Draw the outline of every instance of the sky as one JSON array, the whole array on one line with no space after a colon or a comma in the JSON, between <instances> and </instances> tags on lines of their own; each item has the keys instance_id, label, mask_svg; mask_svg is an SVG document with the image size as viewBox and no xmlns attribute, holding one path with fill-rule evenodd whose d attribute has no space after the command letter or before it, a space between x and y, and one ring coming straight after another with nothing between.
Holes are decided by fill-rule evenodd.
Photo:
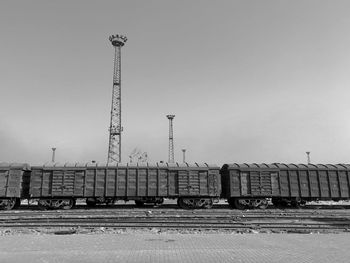
<instances>
[{"instance_id":1,"label":"sky","mask_svg":"<svg viewBox=\"0 0 350 263\"><path fill-rule=\"evenodd\" d=\"M136 148L148 153L149 162L168 161L168 125L167 114L174 114L174 137L175 161L182 162L182 149L186 149L186 161L221 165L225 163L271 163L275 162L294 163L306 163L306 151L310 151L311 163L349 163L350 151L350 1L307 0L303 1L268 0L223 0L219 1L205 0L91 1L3 0L0 4L0 162L24 162L39 164L51 161L51 147L56 147L56 162L89 162L93 160L103 163L107 160L113 73L113 48L107 37L113 34L125 34L128 40L122 51L122 161L127 163L129 154Z\"/></svg>"}]
</instances>

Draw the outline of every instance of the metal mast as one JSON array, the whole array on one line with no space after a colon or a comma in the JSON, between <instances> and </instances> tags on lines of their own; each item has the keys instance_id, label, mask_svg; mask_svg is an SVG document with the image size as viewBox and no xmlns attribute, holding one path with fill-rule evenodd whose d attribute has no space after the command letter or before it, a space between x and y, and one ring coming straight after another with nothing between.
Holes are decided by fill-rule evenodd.
<instances>
[{"instance_id":1,"label":"metal mast","mask_svg":"<svg viewBox=\"0 0 350 263\"><path fill-rule=\"evenodd\" d=\"M109 142L108 159L107 163L116 162L121 162L121 134L122 130L121 121L121 48L127 40L126 36L120 35L113 35L108 37L115 49L114 62L113 85L112 97L111 114L110 124L109 131Z\"/></svg>"},{"instance_id":2,"label":"metal mast","mask_svg":"<svg viewBox=\"0 0 350 263\"><path fill-rule=\"evenodd\" d=\"M168 162L170 163L174 163L174 150L173 133L173 120L175 116L176 115L166 115L166 116L169 120L169 147L168 152Z\"/></svg>"}]
</instances>

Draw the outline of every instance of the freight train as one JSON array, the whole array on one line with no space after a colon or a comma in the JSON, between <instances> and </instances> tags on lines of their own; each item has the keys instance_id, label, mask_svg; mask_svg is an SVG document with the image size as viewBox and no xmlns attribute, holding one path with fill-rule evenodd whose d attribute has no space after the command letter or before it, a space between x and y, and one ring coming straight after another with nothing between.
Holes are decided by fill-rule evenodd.
<instances>
[{"instance_id":1,"label":"freight train","mask_svg":"<svg viewBox=\"0 0 350 263\"><path fill-rule=\"evenodd\" d=\"M184 209L205 208L211 208L214 202L224 198L232 208L242 209L251 208L266 208L270 201L276 206L289 206L296 207L304 204L308 201L323 200L330 200L337 201L350 199L350 164L327 165L283 164L279 163L269 164L225 164L221 167L215 165L201 164L176 164L162 163L150 164L146 163L106 165L92 164L76 164L32 166L25 164L12 164L0 163L0 208L8 210L19 207L22 200L36 200L39 206L43 208L60 209L71 209L75 204L77 199L85 199L87 206L92 207L98 205L112 205L119 200L129 201L133 200L137 206L142 206L146 203L162 204L165 198L170 199L176 199L179 207Z\"/></svg>"}]
</instances>

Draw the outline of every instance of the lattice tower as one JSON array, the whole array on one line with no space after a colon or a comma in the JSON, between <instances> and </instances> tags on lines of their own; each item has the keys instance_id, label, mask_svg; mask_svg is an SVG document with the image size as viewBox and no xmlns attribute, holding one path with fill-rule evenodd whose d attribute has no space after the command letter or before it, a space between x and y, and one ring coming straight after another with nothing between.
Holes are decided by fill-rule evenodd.
<instances>
[{"instance_id":1,"label":"lattice tower","mask_svg":"<svg viewBox=\"0 0 350 263\"><path fill-rule=\"evenodd\" d=\"M109 37L109 39L114 47L115 48L114 57L113 87L112 94L111 117L110 121L109 134L109 138L108 163L117 162L121 162L121 134L122 130L121 121L121 47L126 43L127 39L124 35L113 35Z\"/></svg>"}]
</instances>

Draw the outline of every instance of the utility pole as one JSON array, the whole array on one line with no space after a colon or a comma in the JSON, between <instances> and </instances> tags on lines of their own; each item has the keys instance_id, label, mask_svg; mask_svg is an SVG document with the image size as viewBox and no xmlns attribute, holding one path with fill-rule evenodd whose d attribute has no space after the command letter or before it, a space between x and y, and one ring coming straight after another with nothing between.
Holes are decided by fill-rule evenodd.
<instances>
[{"instance_id":1,"label":"utility pole","mask_svg":"<svg viewBox=\"0 0 350 263\"><path fill-rule=\"evenodd\" d=\"M108 37L115 49L114 60L113 85L112 97L111 114L110 124L109 131L109 143L108 158L107 163L116 162L121 162L121 134L122 130L121 121L121 47L125 45L127 38L122 35L113 35Z\"/></svg>"},{"instance_id":2,"label":"utility pole","mask_svg":"<svg viewBox=\"0 0 350 263\"><path fill-rule=\"evenodd\" d=\"M56 149L54 146L52 149L52 163L56 162L55 161L55 153Z\"/></svg>"},{"instance_id":3,"label":"utility pole","mask_svg":"<svg viewBox=\"0 0 350 263\"><path fill-rule=\"evenodd\" d=\"M310 157L310 152L308 151L306 152L307 156L307 164L311 164Z\"/></svg>"},{"instance_id":4,"label":"utility pole","mask_svg":"<svg viewBox=\"0 0 350 263\"><path fill-rule=\"evenodd\" d=\"M183 163L186 163L186 160L185 155L186 149L182 149L183 155Z\"/></svg>"},{"instance_id":5,"label":"utility pole","mask_svg":"<svg viewBox=\"0 0 350 263\"><path fill-rule=\"evenodd\" d=\"M168 162L170 163L174 163L174 149L173 132L173 120L175 116L176 115L166 115L166 116L169 120L169 140L168 157Z\"/></svg>"}]
</instances>

